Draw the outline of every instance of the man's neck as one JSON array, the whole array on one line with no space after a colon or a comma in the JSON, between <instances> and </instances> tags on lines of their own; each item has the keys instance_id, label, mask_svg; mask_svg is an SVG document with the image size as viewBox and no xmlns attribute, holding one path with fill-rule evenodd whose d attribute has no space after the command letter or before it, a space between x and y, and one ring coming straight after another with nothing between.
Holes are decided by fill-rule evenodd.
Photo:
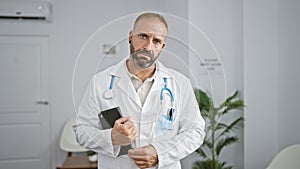
<instances>
[{"instance_id":1,"label":"man's neck","mask_svg":"<svg viewBox=\"0 0 300 169\"><path fill-rule=\"evenodd\" d=\"M155 71L155 65L152 66L146 69L142 69L138 67L138 66L134 64L132 59L129 59L126 63L127 68L130 73L136 76L143 82L148 78L152 77Z\"/></svg>"}]
</instances>

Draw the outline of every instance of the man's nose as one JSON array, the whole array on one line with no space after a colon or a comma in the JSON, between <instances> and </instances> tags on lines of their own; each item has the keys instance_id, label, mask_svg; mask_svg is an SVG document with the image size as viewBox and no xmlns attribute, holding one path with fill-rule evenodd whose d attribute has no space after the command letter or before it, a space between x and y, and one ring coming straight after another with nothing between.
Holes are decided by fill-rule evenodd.
<instances>
[{"instance_id":1,"label":"man's nose","mask_svg":"<svg viewBox=\"0 0 300 169\"><path fill-rule=\"evenodd\" d=\"M153 43L151 39L149 39L145 44L144 49L147 49L148 51L153 49Z\"/></svg>"}]
</instances>

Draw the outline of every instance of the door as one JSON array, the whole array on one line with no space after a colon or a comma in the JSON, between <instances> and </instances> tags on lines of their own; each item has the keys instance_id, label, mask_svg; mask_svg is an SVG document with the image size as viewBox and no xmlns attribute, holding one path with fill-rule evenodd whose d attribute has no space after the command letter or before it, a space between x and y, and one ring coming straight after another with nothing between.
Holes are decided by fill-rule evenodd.
<instances>
[{"instance_id":1,"label":"door","mask_svg":"<svg viewBox=\"0 0 300 169\"><path fill-rule=\"evenodd\" d=\"M0 35L0 169L50 169L50 151L50 125L49 106L48 101L49 97L48 52L48 37L38 36L10 36Z\"/></svg>"}]
</instances>

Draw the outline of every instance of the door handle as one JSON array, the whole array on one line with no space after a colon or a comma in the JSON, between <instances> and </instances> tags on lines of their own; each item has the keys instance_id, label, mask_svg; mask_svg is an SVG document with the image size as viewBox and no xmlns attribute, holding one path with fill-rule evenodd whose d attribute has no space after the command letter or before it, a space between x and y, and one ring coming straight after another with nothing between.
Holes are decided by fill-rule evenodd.
<instances>
[{"instance_id":1,"label":"door handle","mask_svg":"<svg viewBox=\"0 0 300 169\"><path fill-rule=\"evenodd\" d=\"M37 101L36 104L47 105L49 104L48 101Z\"/></svg>"}]
</instances>

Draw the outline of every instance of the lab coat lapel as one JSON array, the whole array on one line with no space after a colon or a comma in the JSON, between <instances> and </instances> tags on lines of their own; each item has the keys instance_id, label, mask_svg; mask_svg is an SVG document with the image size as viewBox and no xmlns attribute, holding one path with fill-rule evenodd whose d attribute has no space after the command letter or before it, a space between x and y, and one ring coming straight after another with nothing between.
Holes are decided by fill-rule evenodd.
<instances>
[{"instance_id":1,"label":"lab coat lapel","mask_svg":"<svg viewBox=\"0 0 300 169\"><path fill-rule=\"evenodd\" d=\"M117 76L121 79L117 82L116 82L118 87L122 90L122 92L126 95L133 101L141 108L142 108L142 106L138 96L136 92L130 79L126 70L126 60L125 60L119 64L118 68L116 72L116 76Z\"/></svg>"}]
</instances>

